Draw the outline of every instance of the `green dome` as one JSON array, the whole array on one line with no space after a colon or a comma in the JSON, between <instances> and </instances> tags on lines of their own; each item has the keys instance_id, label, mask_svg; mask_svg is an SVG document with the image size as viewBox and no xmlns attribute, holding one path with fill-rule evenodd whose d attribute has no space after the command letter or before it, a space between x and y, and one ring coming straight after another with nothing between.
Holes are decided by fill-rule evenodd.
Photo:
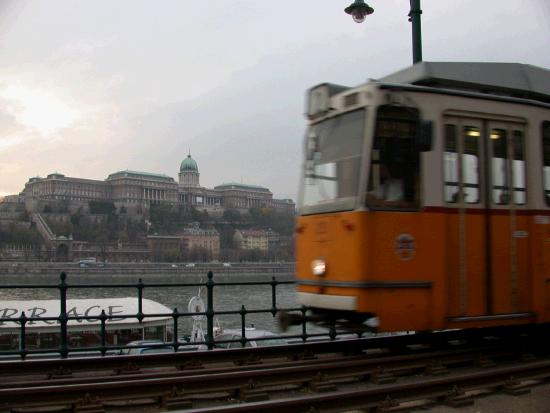
<instances>
[{"instance_id":1,"label":"green dome","mask_svg":"<svg viewBox=\"0 0 550 413\"><path fill-rule=\"evenodd\" d=\"M198 169L196 161L192 158L190 154L189 154L186 159L183 160L180 167L180 172L187 171L194 171L198 172Z\"/></svg>"}]
</instances>

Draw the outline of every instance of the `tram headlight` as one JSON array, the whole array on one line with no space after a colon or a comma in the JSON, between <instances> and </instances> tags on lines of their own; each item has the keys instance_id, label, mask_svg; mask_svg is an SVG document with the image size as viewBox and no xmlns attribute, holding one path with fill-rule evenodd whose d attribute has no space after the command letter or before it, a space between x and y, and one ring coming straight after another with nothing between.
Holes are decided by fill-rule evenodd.
<instances>
[{"instance_id":1,"label":"tram headlight","mask_svg":"<svg viewBox=\"0 0 550 413\"><path fill-rule=\"evenodd\" d=\"M317 276L321 276L325 275L326 271L326 262L322 259L317 259L312 261L311 265L312 271L313 274Z\"/></svg>"}]
</instances>

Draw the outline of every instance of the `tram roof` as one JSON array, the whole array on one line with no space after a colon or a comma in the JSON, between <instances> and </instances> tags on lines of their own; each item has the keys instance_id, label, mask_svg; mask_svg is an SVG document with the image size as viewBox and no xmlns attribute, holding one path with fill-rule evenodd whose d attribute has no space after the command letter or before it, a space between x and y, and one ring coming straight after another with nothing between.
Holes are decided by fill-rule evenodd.
<instances>
[{"instance_id":1,"label":"tram roof","mask_svg":"<svg viewBox=\"0 0 550 413\"><path fill-rule=\"evenodd\" d=\"M516 63L469 62L419 62L412 66L376 80L385 83L400 83L462 90L537 100L550 103L550 70L532 65Z\"/></svg>"},{"instance_id":2,"label":"tram roof","mask_svg":"<svg viewBox=\"0 0 550 413\"><path fill-rule=\"evenodd\" d=\"M166 325L171 319L171 309L155 301L147 299L142 299L142 313L147 314L166 314L166 316L144 318L141 324L136 317L122 318L120 317L138 314L138 299L133 297L125 297L123 298L89 299L68 299L65 304L68 317L89 316L99 316L104 309L106 316L112 316L112 319L106 319L106 325L108 329L119 328L140 328L155 325ZM0 301L0 318L17 320L24 311L27 318L42 318L49 317L56 318L60 316L61 304L60 300L30 300L26 301L12 300ZM98 317L94 319L71 319L67 321L67 326L72 330L78 330L97 329L101 323ZM51 320L28 320L25 325L27 329L54 329L59 332L59 322ZM0 325L0 331L16 328L20 325L10 321L2 321Z\"/></svg>"}]
</instances>

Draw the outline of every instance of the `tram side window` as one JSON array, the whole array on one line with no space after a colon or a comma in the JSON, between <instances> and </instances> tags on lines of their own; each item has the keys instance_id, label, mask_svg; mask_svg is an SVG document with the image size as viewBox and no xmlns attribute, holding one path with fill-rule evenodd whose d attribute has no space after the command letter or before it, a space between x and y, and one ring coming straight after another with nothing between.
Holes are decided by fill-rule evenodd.
<instances>
[{"instance_id":1,"label":"tram side window","mask_svg":"<svg viewBox=\"0 0 550 413\"><path fill-rule=\"evenodd\" d=\"M526 203L525 151L524 146L524 136L522 131L516 130L512 131L510 140L508 140L508 131L503 129L493 128L489 136L492 148L492 160L491 165L493 202L498 205L506 205L510 203L510 193L513 193L513 202L518 205Z\"/></svg>"},{"instance_id":2,"label":"tram side window","mask_svg":"<svg viewBox=\"0 0 550 413\"><path fill-rule=\"evenodd\" d=\"M526 203L526 188L525 165L525 148L524 146L525 142L523 132L515 129L512 134L512 147L513 151L512 158L512 171L513 193L514 204L521 205Z\"/></svg>"},{"instance_id":3,"label":"tram side window","mask_svg":"<svg viewBox=\"0 0 550 413\"><path fill-rule=\"evenodd\" d=\"M419 171L419 152L415 145L414 140L417 130L419 114L416 109L403 107L389 106L381 106L378 110L371 160L371 164L366 198L369 207L395 209L409 209L417 207L418 203Z\"/></svg>"},{"instance_id":4,"label":"tram side window","mask_svg":"<svg viewBox=\"0 0 550 413\"><path fill-rule=\"evenodd\" d=\"M508 157L507 131L503 129L492 129L490 133L490 139L492 150L491 168L492 184L492 192L493 202L498 205L509 204L509 176L507 159Z\"/></svg>"},{"instance_id":5,"label":"tram side window","mask_svg":"<svg viewBox=\"0 0 550 413\"><path fill-rule=\"evenodd\" d=\"M453 203L457 201L459 194L459 185L458 154L456 134L456 126L451 124L445 124L445 149L444 158L445 202Z\"/></svg>"},{"instance_id":6,"label":"tram side window","mask_svg":"<svg viewBox=\"0 0 550 413\"><path fill-rule=\"evenodd\" d=\"M466 203L478 203L480 198L479 179L479 159L480 131L478 127L465 126L463 129L464 146L462 156L462 170L464 199Z\"/></svg>"},{"instance_id":7,"label":"tram side window","mask_svg":"<svg viewBox=\"0 0 550 413\"><path fill-rule=\"evenodd\" d=\"M445 201L449 203L458 203L461 199L461 192L463 201L471 204L479 202L479 143L480 133L479 128L470 126L464 126L461 141L457 140L457 126L453 124L445 124L445 152L444 157Z\"/></svg>"},{"instance_id":8,"label":"tram side window","mask_svg":"<svg viewBox=\"0 0 550 413\"><path fill-rule=\"evenodd\" d=\"M547 205L550 206L550 121L544 121L542 124L542 133L543 155L543 176L544 194L545 200Z\"/></svg>"}]
</instances>

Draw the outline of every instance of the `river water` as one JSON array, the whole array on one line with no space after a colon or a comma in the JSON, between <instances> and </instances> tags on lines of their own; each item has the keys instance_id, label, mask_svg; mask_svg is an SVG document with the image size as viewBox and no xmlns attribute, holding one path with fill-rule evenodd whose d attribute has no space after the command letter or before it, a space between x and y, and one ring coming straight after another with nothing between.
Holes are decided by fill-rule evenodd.
<instances>
[{"instance_id":1,"label":"river water","mask_svg":"<svg viewBox=\"0 0 550 413\"><path fill-rule=\"evenodd\" d=\"M101 274L68 276L66 281L69 286L66 299L91 298L110 298L137 297L137 287L117 288L112 284L135 284L141 278L144 284L157 283L195 283L206 282L206 275L179 274L161 275L163 274L145 275L116 275L106 272ZM269 285L233 285L227 286L219 285L214 287L214 311L239 311L243 305L248 310L270 310L272 306L272 289ZM30 275L5 275L1 276L0 300L36 300L59 299L59 290L46 288L3 288L15 284L42 284L55 285L59 283L58 276L29 274ZM143 291L143 297L160 303L172 310L176 309L180 312L187 312L189 300L198 294L199 287L181 287L146 287ZM246 325L275 332L279 331L276 320L271 313L246 314ZM295 293L293 284L277 285L276 304L278 309L299 307L295 299ZM214 283L241 282L268 282L272 280L272 274L253 274L239 275L231 274L223 275L214 276ZM223 328L241 328L241 315L220 315L216 318ZM180 335L189 334L193 320L189 317L182 317L178 325ZM277 274L275 278L279 281L292 281L292 274ZM83 288L71 287L77 284L101 284L102 288ZM293 327L286 334L301 334L301 327ZM206 288L202 288L202 297L206 305ZM307 332L321 332L318 328L310 327Z\"/></svg>"}]
</instances>

